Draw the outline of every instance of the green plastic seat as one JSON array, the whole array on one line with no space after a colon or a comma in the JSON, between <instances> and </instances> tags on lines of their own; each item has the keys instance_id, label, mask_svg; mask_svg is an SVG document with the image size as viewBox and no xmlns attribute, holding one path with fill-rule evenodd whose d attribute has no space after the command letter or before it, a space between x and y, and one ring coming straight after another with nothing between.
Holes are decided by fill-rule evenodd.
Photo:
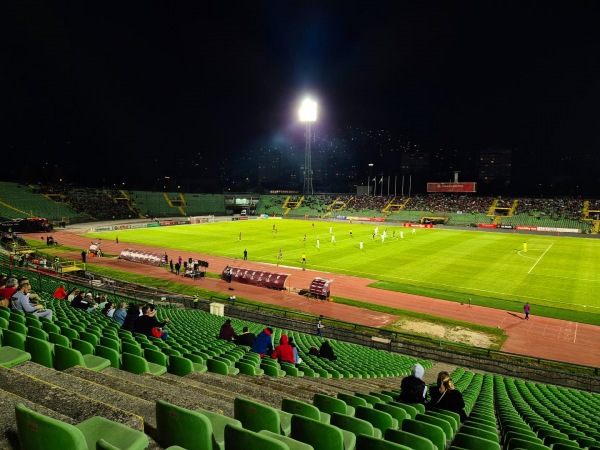
<instances>
[{"instance_id":1,"label":"green plastic seat","mask_svg":"<svg viewBox=\"0 0 600 450\"><path fill-rule=\"evenodd\" d=\"M8 346L2 346L0 349L0 366L9 368L15 366L31 359L31 354L25 351L21 350Z\"/></svg>"},{"instance_id":2,"label":"green plastic seat","mask_svg":"<svg viewBox=\"0 0 600 450\"><path fill-rule=\"evenodd\" d=\"M452 445L458 447L467 449L488 450L500 450L500 444L496 441L489 440L484 438L463 433L459 431L455 436L453 442L452 440Z\"/></svg>"},{"instance_id":3,"label":"green plastic seat","mask_svg":"<svg viewBox=\"0 0 600 450\"><path fill-rule=\"evenodd\" d=\"M79 333L77 330L69 328L61 327L60 333L70 339L70 340L79 338Z\"/></svg>"},{"instance_id":4,"label":"green plastic seat","mask_svg":"<svg viewBox=\"0 0 600 450\"><path fill-rule=\"evenodd\" d=\"M46 332L41 328L29 327L28 330L28 334L26 335L33 337L46 341L48 341L48 333Z\"/></svg>"},{"instance_id":5,"label":"green plastic seat","mask_svg":"<svg viewBox=\"0 0 600 450\"><path fill-rule=\"evenodd\" d=\"M100 344L99 343L99 338L96 334L85 331L83 331L79 333L79 339L83 340L90 343L94 347L95 347Z\"/></svg>"},{"instance_id":6,"label":"green plastic seat","mask_svg":"<svg viewBox=\"0 0 600 450\"><path fill-rule=\"evenodd\" d=\"M234 366L230 366L225 362L215 359L216 357L211 358L206 361L207 368L209 372L217 373L223 375L236 375L239 373L239 369Z\"/></svg>"},{"instance_id":7,"label":"green plastic seat","mask_svg":"<svg viewBox=\"0 0 600 450\"><path fill-rule=\"evenodd\" d=\"M286 412L261 403L239 397L236 397L234 401L234 418L240 421L245 429L251 430L257 432L261 430L269 430L275 433L281 434L286 436L290 435L290 422L292 415Z\"/></svg>"},{"instance_id":8,"label":"green plastic seat","mask_svg":"<svg viewBox=\"0 0 600 450\"><path fill-rule=\"evenodd\" d=\"M405 419L402 424L402 430L427 438L439 449L444 449L446 446L446 441L447 439L443 430L439 426L411 419Z\"/></svg>"},{"instance_id":9,"label":"green plastic seat","mask_svg":"<svg viewBox=\"0 0 600 450\"><path fill-rule=\"evenodd\" d=\"M290 448L284 443L269 436L260 433L226 424L225 431L225 449L241 449L280 450L290 450Z\"/></svg>"},{"instance_id":10,"label":"green plastic seat","mask_svg":"<svg viewBox=\"0 0 600 450\"><path fill-rule=\"evenodd\" d=\"M121 354L114 349L100 345L96 347L95 351L95 355L109 360L110 362L110 366L116 369L121 369Z\"/></svg>"},{"instance_id":11,"label":"green plastic seat","mask_svg":"<svg viewBox=\"0 0 600 450\"><path fill-rule=\"evenodd\" d=\"M382 435L381 430L375 427L369 422L357 417L352 417L345 414L335 413L331 414L330 424L353 433L358 436L360 434L381 439Z\"/></svg>"},{"instance_id":12,"label":"green plastic seat","mask_svg":"<svg viewBox=\"0 0 600 450\"><path fill-rule=\"evenodd\" d=\"M71 347L81 352L83 355L94 354L94 346L90 343L86 341L80 339L74 338L75 339L71 339Z\"/></svg>"},{"instance_id":13,"label":"green plastic seat","mask_svg":"<svg viewBox=\"0 0 600 450\"><path fill-rule=\"evenodd\" d=\"M443 430L446 437L446 441L451 441L454 435L452 427L448 421L444 419L440 419L440 418L425 414L418 414L414 420L421 421L435 425L439 427Z\"/></svg>"},{"instance_id":14,"label":"green plastic seat","mask_svg":"<svg viewBox=\"0 0 600 450\"><path fill-rule=\"evenodd\" d=\"M396 420L398 424L398 428L401 428L402 423L405 419L410 418L407 412L403 409L389 404L383 403L379 403L374 406L374 409L385 412L389 414Z\"/></svg>"},{"instance_id":15,"label":"green plastic seat","mask_svg":"<svg viewBox=\"0 0 600 450\"><path fill-rule=\"evenodd\" d=\"M18 332L13 331L9 329L4 329L6 330L2 330L2 339L3 345L12 347L20 350L25 351L26 335Z\"/></svg>"},{"instance_id":16,"label":"green plastic seat","mask_svg":"<svg viewBox=\"0 0 600 450\"><path fill-rule=\"evenodd\" d=\"M100 336L99 343L99 345L103 345L103 346L111 348L119 352L121 351L121 342L117 339L119 338L115 338L108 336Z\"/></svg>"},{"instance_id":17,"label":"green plastic seat","mask_svg":"<svg viewBox=\"0 0 600 450\"><path fill-rule=\"evenodd\" d=\"M169 359L168 372L180 376L185 376L192 372L203 373L207 372L207 365L201 364L194 362L189 358L181 356L170 356Z\"/></svg>"},{"instance_id":18,"label":"green plastic seat","mask_svg":"<svg viewBox=\"0 0 600 450\"><path fill-rule=\"evenodd\" d=\"M144 351L144 357L149 363L153 363L167 368L168 364L167 355L157 350L153 350L147 347Z\"/></svg>"},{"instance_id":19,"label":"green plastic seat","mask_svg":"<svg viewBox=\"0 0 600 450\"><path fill-rule=\"evenodd\" d=\"M343 400L330 396L323 394L316 393L313 397L313 403L320 411L325 412L329 414L336 412L353 416L355 415L355 408L346 404Z\"/></svg>"},{"instance_id":20,"label":"green plastic seat","mask_svg":"<svg viewBox=\"0 0 600 450\"><path fill-rule=\"evenodd\" d=\"M356 407L355 417L365 420L371 423L375 428L379 429L383 436L385 432L388 428L398 429L398 421L393 418L389 413L372 408L362 406Z\"/></svg>"},{"instance_id":21,"label":"green plastic seat","mask_svg":"<svg viewBox=\"0 0 600 450\"><path fill-rule=\"evenodd\" d=\"M46 341L29 336L26 336L25 350L31 354L31 360L36 363L43 365L50 368L54 368L54 344L50 343Z\"/></svg>"},{"instance_id":22,"label":"green plastic seat","mask_svg":"<svg viewBox=\"0 0 600 450\"><path fill-rule=\"evenodd\" d=\"M310 445L316 450L353 450L356 446L356 438L355 434L323 422L298 415L293 415L291 422L291 432L290 437Z\"/></svg>"},{"instance_id":23,"label":"green plastic seat","mask_svg":"<svg viewBox=\"0 0 600 450\"><path fill-rule=\"evenodd\" d=\"M437 450L437 448L428 438L405 431L399 430L388 429L384 436L385 440L407 446L408 447L414 450Z\"/></svg>"},{"instance_id":24,"label":"green plastic seat","mask_svg":"<svg viewBox=\"0 0 600 450\"><path fill-rule=\"evenodd\" d=\"M410 405L403 403L394 401L389 403L390 405L398 407L406 411L410 418L415 420L416 416L419 412L419 410L412 405Z\"/></svg>"},{"instance_id":25,"label":"green plastic seat","mask_svg":"<svg viewBox=\"0 0 600 450\"><path fill-rule=\"evenodd\" d=\"M361 435L357 435L356 442L356 450L413 450L412 448L404 445L382 439L369 436L363 434Z\"/></svg>"},{"instance_id":26,"label":"green plastic seat","mask_svg":"<svg viewBox=\"0 0 600 450\"><path fill-rule=\"evenodd\" d=\"M235 363L235 367L239 369L240 373L251 376L260 376L264 375L264 370L258 367L253 364L240 360Z\"/></svg>"},{"instance_id":27,"label":"green plastic seat","mask_svg":"<svg viewBox=\"0 0 600 450\"><path fill-rule=\"evenodd\" d=\"M263 370L264 374L265 375L275 377L282 377L286 376L286 372L278 367L273 365L265 365L261 364L261 369Z\"/></svg>"},{"instance_id":28,"label":"green plastic seat","mask_svg":"<svg viewBox=\"0 0 600 450\"><path fill-rule=\"evenodd\" d=\"M330 423L330 417L331 417L328 413L322 412L315 406L305 402L300 401L295 399L287 398L282 398L282 404L281 409L286 412L292 414L297 414L314 419L315 420L319 420L325 423Z\"/></svg>"},{"instance_id":29,"label":"green plastic seat","mask_svg":"<svg viewBox=\"0 0 600 450\"><path fill-rule=\"evenodd\" d=\"M215 413L200 409L192 411L160 400L156 402L156 415L158 435L157 442L164 447L175 445L190 449L205 449L222 450L224 445L224 429L227 424L241 428L241 422Z\"/></svg>"},{"instance_id":30,"label":"green plastic seat","mask_svg":"<svg viewBox=\"0 0 600 450\"><path fill-rule=\"evenodd\" d=\"M377 397L385 403L388 403L395 400L396 397L388 395L382 392L370 392L369 394L373 396Z\"/></svg>"},{"instance_id":31,"label":"green plastic seat","mask_svg":"<svg viewBox=\"0 0 600 450\"><path fill-rule=\"evenodd\" d=\"M23 323L18 322L11 318L9 322L9 330L17 332L23 334L27 335L28 333L28 327Z\"/></svg>"},{"instance_id":32,"label":"green plastic seat","mask_svg":"<svg viewBox=\"0 0 600 450\"><path fill-rule=\"evenodd\" d=\"M266 436L283 443L291 450L314 450L312 446L308 444L302 442L291 438L291 437L278 434L272 432L268 430L262 430L258 433L261 435Z\"/></svg>"},{"instance_id":33,"label":"green plastic seat","mask_svg":"<svg viewBox=\"0 0 600 450\"><path fill-rule=\"evenodd\" d=\"M111 365L110 360L97 356L89 354L87 355L83 355L78 350L63 346L57 345L54 349L55 354L54 357L54 364L56 369L61 371L76 366L80 366L95 371L99 371Z\"/></svg>"},{"instance_id":34,"label":"green plastic seat","mask_svg":"<svg viewBox=\"0 0 600 450\"><path fill-rule=\"evenodd\" d=\"M48 333L48 341L54 344L60 345L71 348L71 341L65 336L53 332L49 332L51 333Z\"/></svg>"},{"instance_id":35,"label":"green plastic seat","mask_svg":"<svg viewBox=\"0 0 600 450\"><path fill-rule=\"evenodd\" d=\"M499 442L499 436L497 432L492 432L488 430L464 424L460 429L460 432L463 433L468 434L497 442Z\"/></svg>"},{"instance_id":36,"label":"green plastic seat","mask_svg":"<svg viewBox=\"0 0 600 450\"><path fill-rule=\"evenodd\" d=\"M344 401L346 404L351 406L355 408L358 406L362 406L373 407L373 404L369 403L365 398L358 396L350 394L340 392L337 394L337 398Z\"/></svg>"},{"instance_id":37,"label":"green plastic seat","mask_svg":"<svg viewBox=\"0 0 600 450\"><path fill-rule=\"evenodd\" d=\"M149 373L153 375L160 376L167 372L167 368L153 363L149 363L147 360L140 356L133 355L128 353L122 353L121 358L121 366L122 370L136 374Z\"/></svg>"},{"instance_id":38,"label":"green plastic seat","mask_svg":"<svg viewBox=\"0 0 600 450\"><path fill-rule=\"evenodd\" d=\"M426 414L435 417L446 420L450 425L452 429L452 436L454 436L458 430L460 423L455 420L455 418L449 415L443 414L436 411L427 411ZM492 430L497 434L497 430L496 429ZM478 429L481 426L477 426Z\"/></svg>"},{"instance_id":39,"label":"green plastic seat","mask_svg":"<svg viewBox=\"0 0 600 450\"><path fill-rule=\"evenodd\" d=\"M143 356L143 351L141 347L137 344L133 344L129 342L123 341L122 342L122 353L126 353L138 356L140 357Z\"/></svg>"},{"instance_id":40,"label":"green plastic seat","mask_svg":"<svg viewBox=\"0 0 600 450\"><path fill-rule=\"evenodd\" d=\"M15 406L17 425L17 429L21 450L94 450L98 440L103 439L108 443L121 450L145 450L149 444L148 438L143 432L132 429L122 424L111 421L103 417L93 417L82 422L75 426L46 416L34 411L20 403Z\"/></svg>"}]
</instances>

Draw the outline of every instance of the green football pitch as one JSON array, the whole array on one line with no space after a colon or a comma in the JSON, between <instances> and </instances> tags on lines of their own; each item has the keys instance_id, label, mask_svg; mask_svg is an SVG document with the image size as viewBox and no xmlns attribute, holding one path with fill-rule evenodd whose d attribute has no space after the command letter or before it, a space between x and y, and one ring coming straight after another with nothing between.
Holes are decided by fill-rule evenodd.
<instances>
[{"instance_id":1,"label":"green football pitch","mask_svg":"<svg viewBox=\"0 0 600 450\"><path fill-rule=\"evenodd\" d=\"M423 288L474 296L530 302L555 308L594 313L600 312L597 294L600 283L600 240L552 235L538 235L479 231L473 230L419 229L413 234L411 229L389 224L356 224L302 220L274 220L270 219L125 230L88 234L92 237L114 239L117 235L122 242L151 245L172 249L241 259L246 248L249 260L290 266L301 267L302 256L306 254L307 268L328 272L357 276L412 288ZM377 225L379 234L373 239L373 232ZM381 235L386 229L387 238L382 242ZM522 250L527 242L527 252ZM278 259L281 248L282 259ZM169 255L174 259L179 255Z\"/></svg>"}]
</instances>

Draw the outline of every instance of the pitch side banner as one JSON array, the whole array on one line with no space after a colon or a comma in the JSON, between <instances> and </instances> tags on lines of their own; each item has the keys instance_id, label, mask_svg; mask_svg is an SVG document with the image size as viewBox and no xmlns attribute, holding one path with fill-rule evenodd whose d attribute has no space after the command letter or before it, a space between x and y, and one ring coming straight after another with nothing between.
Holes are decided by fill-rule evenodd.
<instances>
[{"instance_id":1,"label":"pitch side banner","mask_svg":"<svg viewBox=\"0 0 600 450\"><path fill-rule=\"evenodd\" d=\"M436 193L476 193L476 182L472 182L456 183L447 182L437 183L433 182L431 183L427 183L427 192Z\"/></svg>"},{"instance_id":2,"label":"pitch side banner","mask_svg":"<svg viewBox=\"0 0 600 450\"><path fill-rule=\"evenodd\" d=\"M498 228L497 224L481 223L479 223L478 226L480 228L490 228L494 229Z\"/></svg>"},{"instance_id":3,"label":"pitch side banner","mask_svg":"<svg viewBox=\"0 0 600 450\"><path fill-rule=\"evenodd\" d=\"M434 228L434 225L432 224L425 224L417 223L403 222L402 225L403 227L416 228Z\"/></svg>"}]
</instances>

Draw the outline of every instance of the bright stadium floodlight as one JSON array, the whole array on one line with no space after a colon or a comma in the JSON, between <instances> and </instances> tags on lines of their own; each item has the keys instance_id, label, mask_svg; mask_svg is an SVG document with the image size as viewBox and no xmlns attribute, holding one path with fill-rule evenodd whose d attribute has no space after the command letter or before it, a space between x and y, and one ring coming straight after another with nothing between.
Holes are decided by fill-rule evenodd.
<instances>
[{"instance_id":1,"label":"bright stadium floodlight","mask_svg":"<svg viewBox=\"0 0 600 450\"><path fill-rule=\"evenodd\" d=\"M303 101L299 110L299 118L301 122L316 122L317 118L317 102L307 97Z\"/></svg>"},{"instance_id":2,"label":"bright stadium floodlight","mask_svg":"<svg viewBox=\"0 0 600 450\"><path fill-rule=\"evenodd\" d=\"M306 124L306 138L305 155L303 191L304 194L314 194L313 187L311 152L311 123L316 122L317 118L317 102L307 97L303 101L299 110L299 121Z\"/></svg>"}]
</instances>

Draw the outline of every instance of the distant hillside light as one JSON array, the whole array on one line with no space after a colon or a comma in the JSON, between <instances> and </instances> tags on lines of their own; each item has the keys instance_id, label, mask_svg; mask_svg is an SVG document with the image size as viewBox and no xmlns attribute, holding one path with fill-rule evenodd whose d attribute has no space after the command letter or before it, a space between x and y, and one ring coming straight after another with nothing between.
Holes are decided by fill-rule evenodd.
<instances>
[{"instance_id":1,"label":"distant hillside light","mask_svg":"<svg viewBox=\"0 0 600 450\"><path fill-rule=\"evenodd\" d=\"M317 102L309 98L305 98L302 103L299 110L299 120L302 122L316 122L317 118Z\"/></svg>"}]
</instances>

